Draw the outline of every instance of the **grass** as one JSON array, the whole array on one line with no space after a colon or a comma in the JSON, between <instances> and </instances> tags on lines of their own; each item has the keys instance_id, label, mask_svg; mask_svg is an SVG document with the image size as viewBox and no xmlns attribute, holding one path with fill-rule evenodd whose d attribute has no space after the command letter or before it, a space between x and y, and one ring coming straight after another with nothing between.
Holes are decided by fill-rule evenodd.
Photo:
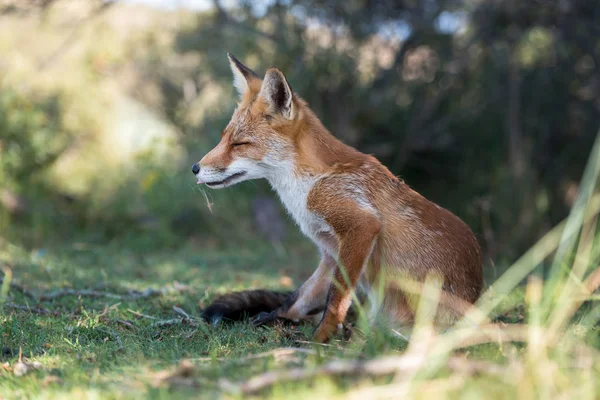
<instances>
[{"instance_id":1,"label":"grass","mask_svg":"<svg viewBox=\"0 0 600 400\"><path fill-rule=\"evenodd\" d=\"M41 250L30 250L5 242L0 246L0 259L13 284L6 295L0 330L4 368L0 368L0 394L6 398L163 398L241 398L242 384L252 377L270 371L277 373L295 368L305 371L324 368L317 376L290 382L257 392L260 396L299 398L308 396L335 397L341 395L393 397L400 392L415 398L434 396L503 398L515 395L525 396L529 390L543 390L535 381L538 372L567 380L567 387L549 388L550 394L585 394L584 398L593 398L600 393L598 386L598 306L593 296L562 331L571 339L542 346L548 373L539 372L538 365L530 371L531 349L522 341L502 341L493 338L477 345L464 347L452 345L449 356L482 363L451 369L443 365L428 373L425 368L410 372L410 385L387 374L371 378L352 372L350 376L332 377L328 367L330 361L379 360L381 356L404 357L420 353L416 348L430 347L420 339L430 337L425 322L419 334L414 333L410 344L377 329L366 338L356 333L349 342L334 341L330 346L307 345L312 328L307 326L287 326L255 329L244 323L216 327L204 325L193 318L214 295L230 290L257 287L284 289L298 285L311 271L305 265L316 261L311 249L300 246L280 258L266 245L218 249L200 249L191 244L167 253L111 244L99 246L81 243ZM494 315L507 326L532 320L531 301L526 305L523 286L512 289ZM13 370L19 359L20 348L26 364L37 360L42 368L17 377ZM89 292L70 293L56 298L57 289L92 290L111 297L91 297ZM134 299L126 295L149 289L163 289L162 294ZM16 305L30 307L33 311L14 309ZM181 310L191 315L183 324ZM422 353L449 358L431 350ZM284 347L302 348L306 350L275 350ZM577 347L579 353L563 354ZM530 382L522 388L521 379Z\"/></svg>"},{"instance_id":2,"label":"grass","mask_svg":"<svg viewBox=\"0 0 600 400\"><path fill-rule=\"evenodd\" d=\"M359 320L351 341L335 340L326 346L308 343L312 328L301 324L255 329L245 322L212 327L196 319L200 311L217 293L253 287L284 289L298 286L311 272L317 261L312 249L301 244L291 247L284 256L254 238L230 248L202 247L191 241L177 250L150 249L137 243L104 244L74 243L33 250L7 241L0 242L0 262L5 276L0 290L1 316L0 395L7 398L244 398L250 395L274 398L519 398L562 398L595 399L600 396L600 298L596 289L600 286L600 232L597 225L600 208L600 194L596 191L600 170L600 143L598 139L580 187L580 195L568 219L546 235L490 286L470 315L442 333L433 329L430 316L437 306L440 291L434 280L426 283L417 308L417 320L408 341L389 330Z\"/></svg>"},{"instance_id":3,"label":"grass","mask_svg":"<svg viewBox=\"0 0 600 400\"><path fill-rule=\"evenodd\" d=\"M43 370L17 378L7 369L1 372L0 393L8 398L38 396L41 392L49 396L67 393L102 393L102 397L136 397L141 391L160 397L161 389L153 389L151 371L160 371L185 358L233 358L292 344L296 334L284 330L252 329L242 323L228 327L194 326L187 324L159 327L153 326L156 322L181 317L172 307L184 310L192 316L198 316L200 310L213 295L235 288L262 287L285 289L293 284L297 285L311 272L272 255L273 251L267 247L246 251L242 247L236 250L198 249L191 245L170 253L133 251L129 246L94 246L81 244L44 250L27 251L21 247L5 243L0 248L0 259L6 271L12 271L12 282L32 292L33 296L56 293L57 288L94 289L113 297L93 297L74 294L46 300L37 300L12 288L8 293L0 327L2 362L16 363L20 347L24 357L43 363ZM215 377L231 375L240 377L239 366L205 361L206 367L203 374L208 386L215 390ZM165 288L164 294L139 299L115 298L132 290L143 290L150 288ZM300 250L289 255L291 259L311 259ZM261 369L243 367L246 376ZM49 383L49 376L60 377L60 383ZM14 309L15 305L31 307L34 311Z\"/></svg>"}]
</instances>

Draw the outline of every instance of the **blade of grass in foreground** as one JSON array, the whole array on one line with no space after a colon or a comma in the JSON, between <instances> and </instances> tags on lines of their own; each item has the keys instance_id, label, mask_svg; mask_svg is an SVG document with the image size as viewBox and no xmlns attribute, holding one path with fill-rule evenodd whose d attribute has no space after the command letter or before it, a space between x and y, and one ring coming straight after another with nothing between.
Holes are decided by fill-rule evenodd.
<instances>
[{"instance_id":1,"label":"blade of grass in foreground","mask_svg":"<svg viewBox=\"0 0 600 400\"><path fill-rule=\"evenodd\" d=\"M3 273L4 271L4 276L2 281L2 285L0 287L0 308L3 307L9 292L12 279L12 270L8 267L2 267Z\"/></svg>"},{"instance_id":2,"label":"blade of grass in foreground","mask_svg":"<svg viewBox=\"0 0 600 400\"><path fill-rule=\"evenodd\" d=\"M556 256L561 259L568 250L570 245L578 240L582 226L596 218L600 211L600 194L594 194L600 171L600 135L598 135L589 160L581 185L579 197L569 217L549 232L511 266L482 296L475 310L470 312L450 330L445 334L440 336L430 353L429 361L424 368L429 376L442 368L452 351L471 336L476 335L478 331L477 325L482 323L484 317L489 315L522 281L527 276L545 259L557 249L562 253ZM541 315L536 314L541 310L537 310L535 316L538 320L535 325L541 329ZM557 274L561 269L554 265L551 273ZM549 289L544 284L544 295L550 290L553 294L553 287Z\"/></svg>"},{"instance_id":3,"label":"blade of grass in foreground","mask_svg":"<svg viewBox=\"0 0 600 400\"><path fill-rule=\"evenodd\" d=\"M600 131L599 131L591 151L579 188L578 196L567 220L549 274L549 281L545 286L545 300L544 305L548 308L550 306L556 286L564 275L569 273L569 269L567 266L567 260L573 253L577 242L578 234L585 222L586 212L589 213L590 204L597 188L600 175Z\"/></svg>"}]
</instances>

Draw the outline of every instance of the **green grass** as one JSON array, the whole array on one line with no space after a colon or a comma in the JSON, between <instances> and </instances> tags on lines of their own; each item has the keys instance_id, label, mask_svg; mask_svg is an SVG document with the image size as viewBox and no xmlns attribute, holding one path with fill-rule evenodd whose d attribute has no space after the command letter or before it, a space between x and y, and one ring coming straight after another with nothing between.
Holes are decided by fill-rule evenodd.
<instances>
[{"instance_id":1,"label":"green grass","mask_svg":"<svg viewBox=\"0 0 600 400\"><path fill-rule=\"evenodd\" d=\"M126 246L97 246L80 244L43 250L27 251L21 247L5 243L0 248L0 263L13 271L13 282L35 294L50 293L58 288L93 289L114 294L125 294L130 290L167 288L165 294L134 300L70 295L51 300L37 301L14 289L9 290L5 309L1 316L0 341L3 348L2 362L16 363L20 347L24 356L43 363L43 370L17 378L8 370L1 372L0 393L9 398L16 396L33 397L40 393L101 392L103 397L137 396L140 392L160 396L161 390L152 388L152 373L177 364L183 358L203 358L202 378L206 380L203 394L216 390L216 378L223 376L242 377L261 371L264 364L250 366L206 361L216 357L236 358L245 355L291 345L297 337L305 338L306 329L297 333L289 329L253 329L244 323L217 327L180 324L164 327L151 326L156 322L180 317L173 309L174 305L195 317L209 299L228 290L255 287L286 289L290 278L297 286L311 271L293 260L316 262L315 255L302 249L287 254L288 260L275 256L273 250L265 245L249 251L242 247L224 250L196 248L191 245L176 251L162 252L136 251ZM11 309L11 303L51 311L51 315L42 315L24 310ZM50 375L59 376L61 383L44 386Z\"/></svg>"},{"instance_id":2,"label":"green grass","mask_svg":"<svg viewBox=\"0 0 600 400\"><path fill-rule=\"evenodd\" d=\"M574 207L568 219L553 229L492 283L467 317L441 333L434 331L431 318L438 304L439 287L427 280L416 310L416 322L407 341L388 329L359 320L350 340L334 340L326 346L309 343L311 326L282 325L255 329L245 322L211 327L195 318L217 293L246 288L288 289L299 285L312 272L317 261L312 247L295 240L284 255L253 237L223 248L192 240L178 249L149 247L154 241L135 240L103 244L73 243L32 250L5 240L0 242L0 266L5 274L0 288L1 324L0 396L8 398L243 398L250 394L274 398L504 398L539 399L560 398L595 399L600 397L600 254L600 194L597 190L600 174L600 138L595 146ZM147 289L162 289L153 296L140 296ZM38 368L22 375L34 362Z\"/></svg>"},{"instance_id":3,"label":"green grass","mask_svg":"<svg viewBox=\"0 0 600 400\"><path fill-rule=\"evenodd\" d=\"M157 321L181 318L173 307L178 307L194 317L217 294L230 290L257 287L289 290L289 278L295 287L309 275L317 258L310 247L300 246L279 257L268 245L251 243L234 248L210 249L189 245L177 250L161 252L121 245L95 245L79 243L42 250L26 250L22 247L5 242L0 246L0 260L6 271L12 271L12 282L38 296L64 288L91 289L116 295L153 288L165 288L164 294L134 300L70 295L38 302L13 286L8 292L0 326L3 368L0 368L0 395L9 398L137 398L141 395L152 398L198 398L239 397L239 384L260 373L297 368L311 369L337 359L371 359L383 355L400 355L411 350L407 342L378 329L366 338L357 333L349 342L334 341L330 347L306 344L312 330L310 326L280 326L268 328L252 328L247 322L215 327L194 320L192 324L179 323L167 326L154 326ZM331 378L322 376L281 385L258 393L263 396L301 398L311 395L326 397L373 387L394 387L391 377L352 377ZM429 395L506 397L506 377L482 374L459 374L442 368L426 379L431 384L423 390ZM489 343L453 350L452 354L505 366L527 356L526 346L521 343L497 343L493 340ZM504 323L521 322L528 317L524 307L523 290L517 289L505 300L501 319ZM20 348L27 362L38 361L43 367L18 378L12 370L18 360ZM282 347L301 347L309 350L305 353L250 357ZM573 323L569 326L574 334L592 340L598 333L598 326L588 325L587 331ZM51 315L42 315L22 309L14 309L14 304L49 311ZM588 304L587 312L581 313L580 322L594 307ZM598 369L594 366L589 372L600 378ZM412 397L421 397L421 392L411 391ZM517 394L518 385L509 387ZM597 339L591 348L598 349Z\"/></svg>"}]
</instances>

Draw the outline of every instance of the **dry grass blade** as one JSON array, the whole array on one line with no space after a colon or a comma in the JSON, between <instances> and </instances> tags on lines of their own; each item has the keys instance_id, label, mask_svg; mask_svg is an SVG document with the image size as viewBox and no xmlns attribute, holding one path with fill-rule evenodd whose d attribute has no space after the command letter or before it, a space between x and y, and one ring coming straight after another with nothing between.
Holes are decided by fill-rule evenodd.
<instances>
[{"instance_id":1,"label":"dry grass blade","mask_svg":"<svg viewBox=\"0 0 600 400\"><path fill-rule=\"evenodd\" d=\"M563 231L566 224L566 219L549 232L521 257L514 263L512 267L497 280L490 289L483 294L478 304L479 310L475 313L470 313L463 319L462 324L473 322L481 322L482 316L487 315L499 304L503 301L507 294L513 289L532 271L557 248L563 238ZM590 199L588 211L585 215L582 223L587 223L597 216L600 211L600 193Z\"/></svg>"},{"instance_id":2,"label":"dry grass blade","mask_svg":"<svg viewBox=\"0 0 600 400\"><path fill-rule=\"evenodd\" d=\"M414 382L407 382L404 378L399 382L394 382L390 384L372 386L356 389L345 395L338 397L348 399L386 399L411 398L410 394L415 392L419 394L421 398L428 396L435 398L442 396L453 390L459 389L464 386L468 378L474 375L483 375L496 376L502 378L511 372L507 367L482 361L469 360L465 358L456 357L450 359L447 366L454 373L447 378L435 379L419 382L415 387Z\"/></svg>"},{"instance_id":3,"label":"dry grass blade","mask_svg":"<svg viewBox=\"0 0 600 400\"><path fill-rule=\"evenodd\" d=\"M600 130L598 130L595 141L589 156L579 187L577 197L568 217L565 224L561 239L557 247L555 257L550 272L550 276L558 276L563 264L576 245L580 230L590 219L595 218L598 212L593 206L593 202L598 196L598 194L594 195L598 185L600 176ZM554 288L554 283L550 283L546 288L547 291L552 292Z\"/></svg>"},{"instance_id":4,"label":"dry grass blade","mask_svg":"<svg viewBox=\"0 0 600 400\"><path fill-rule=\"evenodd\" d=\"M22 351L22 346L19 349L19 356L18 360L12 367L13 374L17 377L20 377L27 374L31 372L42 368L43 366L42 364L36 361L32 362L24 361Z\"/></svg>"},{"instance_id":5,"label":"dry grass blade","mask_svg":"<svg viewBox=\"0 0 600 400\"><path fill-rule=\"evenodd\" d=\"M209 196L207 192L204 188L200 187L198 187L198 188L204 199L206 203L206 205L208 209L211 214L213 213L213 211L212 207L214 203L211 200L210 202Z\"/></svg>"},{"instance_id":6,"label":"dry grass blade","mask_svg":"<svg viewBox=\"0 0 600 400\"><path fill-rule=\"evenodd\" d=\"M587 277L577 292L573 290L570 297L564 300L560 303L560 307L557 306L552 316L549 329L553 334L551 338L551 342L555 342L561 334L562 329L567 322L585 301L589 300L591 295L600 285L600 266L595 268L593 272Z\"/></svg>"},{"instance_id":7,"label":"dry grass blade","mask_svg":"<svg viewBox=\"0 0 600 400\"><path fill-rule=\"evenodd\" d=\"M349 394L337 397L349 400L378 399L376 400L389 399L394 400L400 398L404 398L409 397L411 388L406 382L399 382L386 385L374 386L370 386L363 388L353 390ZM432 398L437 398L441 395L464 386L465 380L461 375L453 375L448 378L439 379L423 382L418 386L418 391L422 398L431 395Z\"/></svg>"},{"instance_id":8,"label":"dry grass blade","mask_svg":"<svg viewBox=\"0 0 600 400\"><path fill-rule=\"evenodd\" d=\"M365 361L353 361L337 360L316 368L296 368L285 371L274 371L255 376L239 386L239 390L245 394L253 394L277 384L286 382L299 381L316 377L327 376L333 377L340 376L367 376L374 377L400 374L415 373L427 360L423 355L404 355L402 356L391 356ZM482 373L501 376L506 374L506 367L480 361L474 361L459 357L455 357L448 360L447 367L454 372L459 372L463 374L473 374Z\"/></svg>"},{"instance_id":9,"label":"dry grass blade","mask_svg":"<svg viewBox=\"0 0 600 400\"><path fill-rule=\"evenodd\" d=\"M585 289L587 290L587 294L590 295L597 290L600 286L600 266L597 266L594 270L586 279L584 283Z\"/></svg>"},{"instance_id":10,"label":"dry grass blade","mask_svg":"<svg viewBox=\"0 0 600 400\"><path fill-rule=\"evenodd\" d=\"M182 325L199 326L199 324L196 320L187 318L175 318L171 319L166 319L157 321L149 326L154 327L163 328L177 325Z\"/></svg>"},{"instance_id":11,"label":"dry grass blade","mask_svg":"<svg viewBox=\"0 0 600 400\"><path fill-rule=\"evenodd\" d=\"M274 371L265 373L252 378L240 385L241 392L245 394L252 394L279 383L302 380L312 378L318 376L340 376L349 375L382 376L413 371L420 367L425 360L422 356L391 356L367 361L353 361L337 360L326 364L320 367L310 369L306 368L295 368L284 371Z\"/></svg>"},{"instance_id":12,"label":"dry grass blade","mask_svg":"<svg viewBox=\"0 0 600 400\"><path fill-rule=\"evenodd\" d=\"M453 346L453 350L488 343L495 343L499 344L511 342L526 342L528 338L528 326L524 324L488 324L479 326L475 328L467 328L453 331L447 337L443 337L438 341L443 343L447 341L447 345Z\"/></svg>"}]
</instances>

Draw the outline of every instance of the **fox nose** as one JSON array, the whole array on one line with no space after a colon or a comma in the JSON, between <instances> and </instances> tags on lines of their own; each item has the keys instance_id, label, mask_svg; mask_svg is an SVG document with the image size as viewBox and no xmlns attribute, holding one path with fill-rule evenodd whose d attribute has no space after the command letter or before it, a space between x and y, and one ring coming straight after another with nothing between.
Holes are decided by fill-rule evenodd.
<instances>
[{"instance_id":1,"label":"fox nose","mask_svg":"<svg viewBox=\"0 0 600 400\"><path fill-rule=\"evenodd\" d=\"M193 174L195 175L199 173L200 169L199 165L196 163L197 164L193 164L192 169Z\"/></svg>"}]
</instances>

